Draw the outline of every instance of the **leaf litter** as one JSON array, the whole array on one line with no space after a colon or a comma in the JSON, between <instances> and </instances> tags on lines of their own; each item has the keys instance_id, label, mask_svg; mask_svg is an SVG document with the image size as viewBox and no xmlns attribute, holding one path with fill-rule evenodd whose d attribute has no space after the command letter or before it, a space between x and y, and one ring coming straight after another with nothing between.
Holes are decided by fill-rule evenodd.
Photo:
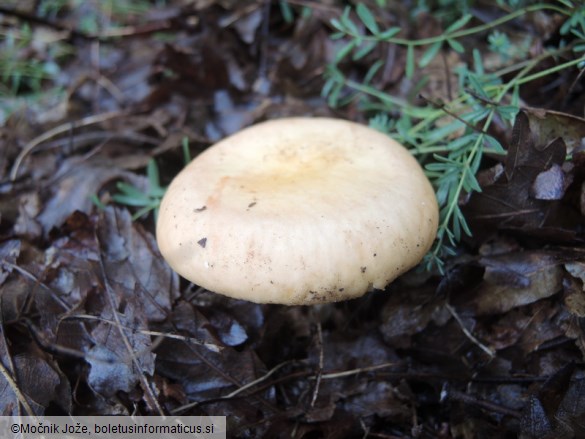
<instances>
[{"instance_id":1,"label":"leaf litter","mask_svg":"<svg viewBox=\"0 0 585 439\"><path fill-rule=\"evenodd\" d=\"M342 12L341 3L293 2L296 18L286 22L275 2L169 2L141 16L127 17L123 27L102 29L101 36L81 29L74 11L35 24L76 49L56 76L66 93L57 101L48 100L7 117L0 136L0 395L0 414L143 414L228 415L231 437L366 437L471 438L480 437L585 438L585 234L584 122L574 103L584 97L554 95L555 108L542 108L540 84L524 86L526 108L518 114L512 132L500 134L508 154L486 158L478 176L482 190L460 201L473 232L450 262L444 275L409 273L387 288L353 301L312 308L258 305L217 296L177 277L161 258L154 239L152 217L131 221L132 210L112 203L118 180L146 189L143 171L150 159L156 158L164 186L184 164L181 147L186 141L193 156L218 139L258 120L289 115L334 115L365 122L355 106L330 111L320 94L325 64L333 59L338 43L330 39L329 20ZM380 81L405 98L411 90L403 78L404 53L388 47L386 52L371 54L388 60ZM429 100L445 100L443 84L453 79L443 68L427 69ZM3 25L12 26L35 13L24 5L17 15L0 15ZM395 15L380 9L380 20L399 20L406 12L397 7ZM544 20L548 36L557 32L559 22ZM349 73L364 68L359 60L344 66ZM445 65L456 66L460 60L450 52ZM312 6L310 14L295 5ZM420 27L418 37L433 31ZM94 194L105 209L90 200Z\"/></svg>"}]
</instances>

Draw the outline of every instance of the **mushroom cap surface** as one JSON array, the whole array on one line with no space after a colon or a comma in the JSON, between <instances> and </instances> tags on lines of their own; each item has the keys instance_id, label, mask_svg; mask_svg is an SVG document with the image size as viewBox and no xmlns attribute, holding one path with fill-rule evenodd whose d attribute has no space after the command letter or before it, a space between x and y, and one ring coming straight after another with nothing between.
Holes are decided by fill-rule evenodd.
<instances>
[{"instance_id":1,"label":"mushroom cap surface","mask_svg":"<svg viewBox=\"0 0 585 439\"><path fill-rule=\"evenodd\" d=\"M258 303L311 304L338 301L358 297L373 288L381 289L401 274L418 264L433 243L437 231L439 214L435 193L419 164L404 147L384 134L362 125L338 119L320 118L286 118L259 123L222 140L200 154L175 177L162 200L157 223L157 240L161 253L173 269L188 280L213 292Z\"/></svg>"}]
</instances>

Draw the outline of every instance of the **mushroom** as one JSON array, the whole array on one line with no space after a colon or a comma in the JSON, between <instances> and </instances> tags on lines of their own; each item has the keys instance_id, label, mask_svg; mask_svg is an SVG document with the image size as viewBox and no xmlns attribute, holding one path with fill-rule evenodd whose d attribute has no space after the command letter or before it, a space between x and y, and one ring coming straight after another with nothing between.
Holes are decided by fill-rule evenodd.
<instances>
[{"instance_id":1,"label":"mushroom","mask_svg":"<svg viewBox=\"0 0 585 439\"><path fill-rule=\"evenodd\" d=\"M259 123L224 139L202 153L180 172L172 182L161 203L157 224L157 240L161 253L175 271L192 282L213 292L258 303L311 304L339 301L357 297L374 288L381 289L401 274L418 264L434 241L438 225L438 207L433 189L418 163L404 147L384 134L357 123L329 118L286 118Z\"/></svg>"}]
</instances>

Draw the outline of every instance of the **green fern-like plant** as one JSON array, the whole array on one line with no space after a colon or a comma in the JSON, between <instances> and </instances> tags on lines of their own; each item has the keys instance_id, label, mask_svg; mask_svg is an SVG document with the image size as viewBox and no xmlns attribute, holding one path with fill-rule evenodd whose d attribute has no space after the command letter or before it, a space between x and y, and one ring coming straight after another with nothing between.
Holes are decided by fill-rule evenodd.
<instances>
[{"instance_id":1,"label":"green fern-like plant","mask_svg":"<svg viewBox=\"0 0 585 439\"><path fill-rule=\"evenodd\" d=\"M488 134L492 123L496 120L511 126L519 109L519 90L522 85L558 71L585 64L585 8L570 0L558 0L554 3L538 3L519 8L520 2L513 0L501 0L497 3L506 11L505 15L487 24L469 26L472 16L464 14L450 23L441 35L415 40L401 38L402 28L395 26L382 29L371 10L364 3L358 3L354 10L348 6L339 18L332 20L331 24L335 30L330 38L344 42L327 70L323 93L331 106L336 107L354 102L367 114L375 114L369 122L372 126L390 135L409 147L412 153L420 159L435 188L440 208L440 224L435 244L426 259L427 267L443 270L445 257L455 253L455 249L463 234L472 234L460 207L460 198L481 189L475 177L485 153L504 154L504 150L496 138ZM559 47L548 48L534 59L522 59L497 71L487 72L480 51L471 49L472 64L457 69L458 93L450 103L436 102L430 96L423 105L414 105L408 100L398 98L376 88L372 83L384 63L379 60L373 62L360 80L345 76L341 65L346 62L362 60L381 43L398 45L406 50L405 75L412 79L417 68L424 68L445 49L465 54L464 39L468 36L486 34L491 51L503 57L512 43L499 28L507 22L537 11L548 11L568 17L561 29L561 34L571 38L561 42ZM537 71L536 66L547 58L565 56L572 53L571 59L543 71ZM511 80L502 80L511 73L515 73ZM415 59L416 50L420 55Z\"/></svg>"},{"instance_id":2,"label":"green fern-like plant","mask_svg":"<svg viewBox=\"0 0 585 439\"><path fill-rule=\"evenodd\" d=\"M150 159L147 165L146 173L148 184L146 190L137 187L123 181L117 182L116 186L119 192L111 196L113 201L126 206L138 208L132 216L133 221L153 212L155 221L157 220L160 204L163 197L166 192L166 187L161 186L160 181L158 165L154 159ZM182 140L183 161L185 166L191 161L191 155L189 147L189 139L185 136ZM97 195L93 194L92 200L100 209L105 207Z\"/></svg>"}]
</instances>

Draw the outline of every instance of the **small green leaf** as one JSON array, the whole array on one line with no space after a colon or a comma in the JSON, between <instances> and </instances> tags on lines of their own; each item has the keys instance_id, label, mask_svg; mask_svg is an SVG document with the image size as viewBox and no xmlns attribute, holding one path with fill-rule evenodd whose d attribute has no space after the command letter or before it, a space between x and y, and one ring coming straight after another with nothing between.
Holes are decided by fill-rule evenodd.
<instances>
[{"instance_id":1,"label":"small green leaf","mask_svg":"<svg viewBox=\"0 0 585 439\"><path fill-rule=\"evenodd\" d=\"M511 120L515 117L519 110L519 107L514 105L510 105L506 106L497 106L496 108L496 112L505 120Z\"/></svg>"},{"instance_id":2,"label":"small green leaf","mask_svg":"<svg viewBox=\"0 0 585 439\"><path fill-rule=\"evenodd\" d=\"M490 113L490 109L485 107L479 107L477 109L464 114L461 117L464 121L472 123L477 123L481 121L486 118L489 114Z\"/></svg>"},{"instance_id":3,"label":"small green leaf","mask_svg":"<svg viewBox=\"0 0 585 439\"><path fill-rule=\"evenodd\" d=\"M332 108L336 108L339 104L340 95L343 88L343 83L336 82L338 83L333 83L333 85L330 90L328 95L327 98L328 105L332 107Z\"/></svg>"},{"instance_id":4,"label":"small green leaf","mask_svg":"<svg viewBox=\"0 0 585 439\"><path fill-rule=\"evenodd\" d=\"M375 75L384 64L384 60L377 60L377 61L373 63L364 77L363 83L368 85Z\"/></svg>"},{"instance_id":5,"label":"small green leaf","mask_svg":"<svg viewBox=\"0 0 585 439\"><path fill-rule=\"evenodd\" d=\"M352 40L339 50L336 54L334 59L334 63L337 64L347 57L351 51L355 48L356 44L356 40Z\"/></svg>"},{"instance_id":6,"label":"small green leaf","mask_svg":"<svg viewBox=\"0 0 585 439\"><path fill-rule=\"evenodd\" d=\"M456 40L452 39L448 39L447 42L450 47L455 51L459 53L464 53L465 50L463 45Z\"/></svg>"},{"instance_id":7,"label":"small green leaf","mask_svg":"<svg viewBox=\"0 0 585 439\"><path fill-rule=\"evenodd\" d=\"M401 31L401 27L392 27L377 35L377 37L381 40L387 41L396 35Z\"/></svg>"},{"instance_id":8,"label":"small green leaf","mask_svg":"<svg viewBox=\"0 0 585 439\"><path fill-rule=\"evenodd\" d=\"M487 135L486 137L485 135L485 140L489 148L491 148L491 152L501 154L505 154L506 152L500 142L495 138L491 136Z\"/></svg>"},{"instance_id":9,"label":"small green leaf","mask_svg":"<svg viewBox=\"0 0 585 439\"><path fill-rule=\"evenodd\" d=\"M166 192L166 188L160 187L160 186L155 188L151 188L148 195L152 198L157 199L158 199L162 198L165 194Z\"/></svg>"},{"instance_id":10,"label":"small green leaf","mask_svg":"<svg viewBox=\"0 0 585 439\"><path fill-rule=\"evenodd\" d=\"M279 3L281 14L284 20L287 24L291 24L294 20L294 16L292 10L290 6L286 0L280 0Z\"/></svg>"},{"instance_id":11,"label":"small green leaf","mask_svg":"<svg viewBox=\"0 0 585 439\"><path fill-rule=\"evenodd\" d=\"M475 178L474 175L478 172L481 162L483 154L482 155L482 150L483 149L479 148L474 156L472 161L468 170L471 177ZM486 135L482 134L481 137L485 136ZM480 139L481 142L484 139Z\"/></svg>"},{"instance_id":12,"label":"small green leaf","mask_svg":"<svg viewBox=\"0 0 585 439\"><path fill-rule=\"evenodd\" d=\"M149 201L148 197L142 196L144 197L136 197L128 195L122 194L112 194L112 200L118 203L130 206L141 207L149 204L150 199Z\"/></svg>"},{"instance_id":13,"label":"small green leaf","mask_svg":"<svg viewBox=\"0 0 585 439\"><path fill-rule=\"evenodd\" d=\"M437 128L427 135L427 139L433 143L437 142L441 142L464 127L464 125L461 121L457 120L453 120L453 121L439 128Z\"/></svg>"},{"instance_id":14,"label":"small green leaf","mask_svg":"<svg viewBox=\"0 0 585 439\"><path fill-rule=\"evenodd\" d=\"M156 213L158 209L158 204L156 205L148 205L143 207L135 212L132 216L132 220L134 221L138 219L152 210L155 210L155 221L157 216Z\"/></svg>"},{"instance_id":15,"label":"small green leaf","mask_svg":"<svg viewBox=\"0 0 585 439\"><path fill-rule=\"evenodd\" d=\"M467 147L474 142L477 136L477 134L473 133L471 134L465 135L458 138L448 143L448 148L453 151Z\"/></svg>"},{"instance_id":16,"label":"small green leaf","mask_svg":"<svg viewBox=\"0 0 585 439\"><path fill-rule=\"evenodd\" d=\"M427 66L437 54L441 48L442 44L442 41L437 41L437 42L431 45L425 52L421 57L419 61L419 65L421 68Z\"/></svg>"},{"instance_id":17,"label":"small green leaf","mask_svg":"<svg viewBox=\"0 0 585 439\"><path fill-rule=\"evenodd\" d=\"M325 82L321 91L321 97L325 97L329 96L333 88L336 84L336 80L335 79L330 77Z\"/></svg>"},{"instance_id":18,"label":"small green leaf","mask_svg":"<svg viewBox=\"0 0 585 439\"><path fill-rule=\"evenodd\" d=\"M472 52L473 59L474 63L474 69L477 74L482 75L486 72L485 71L483 65L483 61L481 53L477 48L474 48Z\"/></svg>"},{"instance_id":19,"label":"small green leaf","mask_svg":"<svg viewBox=\"0 0 585 439\"><path fill-rule=\"evenodd\" d=\"M359 34L359 31L357 27L350 17L351 7L347 6L344 11L341 17L340 18L341 23L344 27L346 29L347 33L353 34L355 36Z\"/></svg>"},{"instance_id":20,"label":"small green leaf","mask_svg":"<svg viewBox=\"0 0 585 439\"><path fill-rule=\"evenodd\" d=\"M452 244L454 244L461 239L461 234L462 222L465 221L461 212L457 206L453 211L452 220L452 233L447 233Z\"/></svg>"},{"instance_id":21,"label":"small green leaf","mask_svg":"<svg viewBox=\"0 0 585 439\"><path fill-rule=\"evenodd\" d=\"M103 210L107 207L106 206L99 198L96 194L92 194L94 195L91 195L90 199L92 202L98 209Z\"/></svg>"},{"instance_id":22,"label":"small green leaf","mask_svg":"<svg viewBox=\"0 0 585 439\"><path fill-rule=\"evenodd\" d=\"M477 76L475 74L471 73L470 73L467 78L471 89L480 97L487 101L491 100L485 91L482 85L479 81Z\"/></svg>"},{"instance_id":23,"label":"small green leaf","mask_svg":"<svg viewBox=\"0 0 585 439\"><path fill-rule=\"evenodd\" d=\"M124 195L136 198L146 198L145 194L137 188L136 187L125 182L117 182L116 186Z\"/></svg>"},{"instance_id":24,"label":"small green leaf","mask_svg":"<svg viewBox=\"0 0 585 439\"><path fill-rule=\"evenodd\" d=\"M410 44L409 44L407 48L406 65L406 77L411 80L414 74L415 67L414 50L414 45Z\"/></svg>"},{"instance_id":25,"label":"small green leaf","mask_svg":"<svg viewBox=\"0 0 585 439\"><path fill-rule=\"evenodd\" d=\"M379 32L379 28L374 16L370 9L363 3L359 2L356 8L357 15L372 34L377 35Z\"/></svg>"},{"instance_id":26,"label":"small green leaf","mask_svg":"<svg viewBox=\"0 0 585 439\"><path fill-rule=\"evenodd\" d=\"M155 160L151 158L148 163L147 166L147 176L149 183L150 188L158 188L160 187L159 180L159 174L158 167Z\"/></svg>"},{"instance_id":27,"label":"small green leaf","mask_svg":"<svg viewBox=\"0 0 585 439\"><path fill-rule=\"evenodd\" d=\"M191 160L191 155L189 147L189 138L185 135L182 139L182 146L183 156L185 167Z\"/></svg>"},{"instance_id":28,"label":"small green leaf","mask_svg":"<svg viewBox=\"0 0 585 439\"><path fill-rule=\"evenodd\" d=\"M471 14L466 14L460 18L453 23L445 30L445 34L448 34L453 32L465 26L473 17Z\"/></svg>"},{"instance_id":29,"label":"small green leaf","mask_svg":"<svg viewBox=\"0 0 585 439\"><path fill-rule=\"evenodd\" d=\"M341 22L341 21L335 18L334 18L330 20L330 25L342 33L342 35L345 35L346 33L346 29Z\"/></svg>"},{"instance_id":30,"label":"small green leaf","mask_svg":"<svg viewBox=\"0 0 585 439\"><path fill-rule=\"evenodd\" d=\"M464 184L463 186L465 191L469 193L470 192L481 192L481 188L475 176L468 170L464 179Z\"/></svg>"},{"instance_id":31,"label":"small green leaf","mask_svg":"<svg viewBox=\"0 0 585 439\"><path fill-rule=\"evenodd\" d=\"M429 163L425 165L425 169L426 169L433 172L442 172L451 168L451 165L442 163Z\"/></svg>"}]
</instances>

